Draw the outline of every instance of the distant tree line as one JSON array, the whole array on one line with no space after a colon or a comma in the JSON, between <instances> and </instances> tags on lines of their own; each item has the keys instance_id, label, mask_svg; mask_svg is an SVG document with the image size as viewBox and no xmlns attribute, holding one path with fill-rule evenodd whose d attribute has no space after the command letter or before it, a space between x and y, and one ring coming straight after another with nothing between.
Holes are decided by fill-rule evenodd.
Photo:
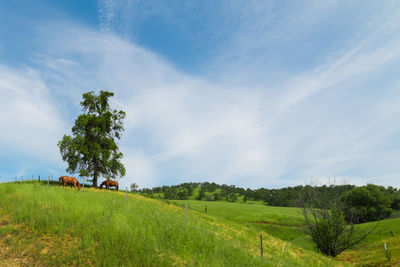
<instances>
[{"instance_id":1,"label":"distant tree line","mask_svg":"<svg viewBox=\"0 0 400 267\"><path fill-rule=\"evenodd\" d=\"M248 188L246 189L233 185L219 184L212 182L195 183L191 182L189 183L182 183L177 185L148 188L144 188L138 191L144 195L171 200L180 200L193 199L209 201L227 201L234 202L239 200L244 202L251 201L261 201L270 206L297 207L301 207L305 204L300 201L302 195L306 195L315 192L329 196L340 196L340 201L344 204L346 220L350 221L353 218L359 218L357 223L378 220L390 217L395 212L400 213L400 190L391 186L386 187L370 184L363 186L357 187L353 185L332 185L312 186L312 185L289 187L278 189L269 189L265 188L253 189Z\"/></svg>"},{"instance_id":2,"label":"distant tree line","mask_svg":"<svg viewBox=\"0 0 400 267\"><path fill-rule=\"evenodd\" d=\"M178 185L166 186L149 188L144 188L140 190L137 191L150 197L154 197L154 195L163 194L163 198L165 199L172 200L185 200L189 198L189 197L193 195L195 189L201 185L201 183L182 183Z\"/></svg>"}]
</instances>

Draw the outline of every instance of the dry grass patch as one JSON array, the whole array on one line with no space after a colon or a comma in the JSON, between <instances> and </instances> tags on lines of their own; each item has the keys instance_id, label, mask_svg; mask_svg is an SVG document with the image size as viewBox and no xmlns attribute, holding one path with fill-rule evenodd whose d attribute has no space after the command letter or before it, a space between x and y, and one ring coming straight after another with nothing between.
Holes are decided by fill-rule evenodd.
<instances>
[{"instance_id":1,"label":"dry grass patch","mask_svg":"<svg viewBox=\"0 0 400 267\"><path fill-rule=\"evenodd\" d=\"M75 257L73 248L77 248L79 244L79 240L68 234L58 235L59 236L45 235L41 235L36 231L21 224L12 224L10 216L6 214L0 214L0 266L72 266L82 265L91 266L91 262L80 259L72 260Z\"/></svg>"},{"instance_id":2,"label":"dry grass patch","mask_svg":"<svg viewBox=\"0 0 400 267\"><path fill-rule=\"evenodd\" d=\"M400 266L400 241L399 237L392 237L384 240L367 243L356 248L342 253L337 256L338 259L347 262L351 263L357 266ZM390 263L385 256L385 252L383 246L385 241L387 245L387 249L391 252L391 258Z\"/></svg>"}]
</instances>

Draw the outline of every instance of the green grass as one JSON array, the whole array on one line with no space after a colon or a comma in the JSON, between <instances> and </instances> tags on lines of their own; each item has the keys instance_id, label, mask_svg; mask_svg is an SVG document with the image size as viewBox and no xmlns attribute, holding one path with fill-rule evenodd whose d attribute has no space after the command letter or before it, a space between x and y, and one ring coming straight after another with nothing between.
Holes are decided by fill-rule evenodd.
<instances>
[{"instance_id":1,"label":"green grass","mask_svg":"<svg viewBox=\"0 0 400 267\"><path fill-rule=\"evenodd\" d=\"M9 247L8 252L0 253L0 265L7 265L7 261L16 257L27 257L32 265L121 266L168 266L173 265L208 266L338 266L342 263L306 250L292 244L273 237L264 232L264 260L259 257L259 231L227 219L203 214L192 210L188 211L188 224L185 223L185 214L183 209L157 200L146 198L129 193L129 199L126 204L124 193L100 191L93 189L85 189L85 192L54 186L46 186L35 184L0 184L0 245Z\"/></svg>"},{"instance_id":2,"label":"green grass","mask_svg":"<svg viewBox=\"0 0 400 267\"><path fill-rule=\"evenodd\" d=\"M181 200L170 200L171 203L175 203L183 208L187 202L191 209L201 212L205 212L205 206L207 206L207 214L220 217L241 223L257 222L261 223L262 222L274 223L280 225L298 226L302 224L304 220L300 208L282 207L275 207L267 206L259 202L251 202L247 203L239 202L213 201L182 200Z\"/></svg>"},{"instance_id":3,"label":"green grass","mask_svg":"<svg viewBox=\"0 0 400 267\"><path fill-rule=\"evenodd\" d=\"M344 252L338 256L338 259L357 265L364 266L400 266L400 218L393 219L389 219L376 222L372 222L359 225L358 227L365 231L372 228L378 223L376 230L369 235L364 241L353 249ZM387 243L387 248L391 253L391 261L389 262L385 256L385 252L383 248L383 243Z\"/></svg>"},{"instance_id":4,"label":"green grass","mask_svg":"<svg viewBox=\"0 0 400 267\"><path fill-rule=\"evenodd\" d=\"M315 247L308 236L305 235L303 230L301 227L304 219L300 208L284 207L277 207L267 206L260 202L249 202L245 203L241 202L211 201L183 200L171 200L167 201L183 208L186 202L192 210L195 210L201 213L205 213L205 208L207 205L207 214L239 223L247 227L250 227L259 231L263 231L277 238L287 241L289 241L308 250L315 250Z\"/></svg>"},{"instance_id":5,"label":"green grass","mask_svg":"<svg viewBox=\"0 0 400 267\"><path fill-rule=\"evenodd\" d=\"M232 203L223 201L198 201L176 200L171 202L183 208L187 202L191 209L204 213L207 204L207 214L218 217L234 221L248 227L265 232L272 236L292 243L305 249L313 251L316 249L310 238L306 235L300 226L303 221L303 216L300 208L276 207L267 206L260 203L254 203L250 204L235 202ZM400 218L379 221L361 224L356 226L356 228L365 231L372 229L377 223L377 228L364 240L354 248L345 252L337 258L357 265L386 265L384 264L400 265ZM388 263L383 250L383 244L385 241L392 254L392 261ZM264 222L262 223L253 223L255 222Z\"/></svg>"},{"instance_id":6,"label":"green grass","mask_svg":"<svg viewBox=\"0 0 400 267\"><path fill-rule=\"evenodd\" d=\"M400 218L393 218L395 219L390 219L382 220L378 222L372 222L361 224L360 223L359 228L363 230L367 230L373 228L376 224L377 226L376 230L369 235L366 239L367 242L381 241L389 238L392 237L392 232L394 237L400 237Z\"/></svg>"}]
</instances>

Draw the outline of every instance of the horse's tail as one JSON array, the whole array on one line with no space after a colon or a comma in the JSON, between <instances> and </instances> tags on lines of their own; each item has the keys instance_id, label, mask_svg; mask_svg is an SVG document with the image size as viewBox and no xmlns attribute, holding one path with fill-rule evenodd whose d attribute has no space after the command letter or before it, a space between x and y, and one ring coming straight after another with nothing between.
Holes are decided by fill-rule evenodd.
<instances>
[{"instance_id":1,"label":"horse's tail","mask_svg":"<svg viewBox=\"0 0 400 267\"><path fill-rule=\"evenodd\" d=\"M103 187L104 181L102 184L101 182L100 189L104 188Z\"/></svg>"}]
</instances>

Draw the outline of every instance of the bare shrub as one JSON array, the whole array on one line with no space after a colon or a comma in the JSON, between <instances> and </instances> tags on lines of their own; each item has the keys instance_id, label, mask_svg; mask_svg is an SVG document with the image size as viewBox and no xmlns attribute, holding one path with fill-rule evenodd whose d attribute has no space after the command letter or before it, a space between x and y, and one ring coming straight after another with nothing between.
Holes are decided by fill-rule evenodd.
<instances>
[{"instance_id":1,"label":"bare shrub","mask_svg":"<svg viewBox=\"0 0 400 267\"><path fill-rule=\"evenodd\" d=\"M360 230L353 222L357 221L356 217L351 218L348 222L346 222L344 213L345 209L343 204L340 200L339 195L329 194L327 189L326 191L319 189L321 190L307 190L307 192L303 192L301 199L302 207L302 212L304 216L305 224L305 230L306 234L310 235L318 250L322 252L325 255L335 257L342 252L353 247L359 243L373 231L377 226L377 224L371 228L365 231Z\"/></svg>"}]
</instances>

